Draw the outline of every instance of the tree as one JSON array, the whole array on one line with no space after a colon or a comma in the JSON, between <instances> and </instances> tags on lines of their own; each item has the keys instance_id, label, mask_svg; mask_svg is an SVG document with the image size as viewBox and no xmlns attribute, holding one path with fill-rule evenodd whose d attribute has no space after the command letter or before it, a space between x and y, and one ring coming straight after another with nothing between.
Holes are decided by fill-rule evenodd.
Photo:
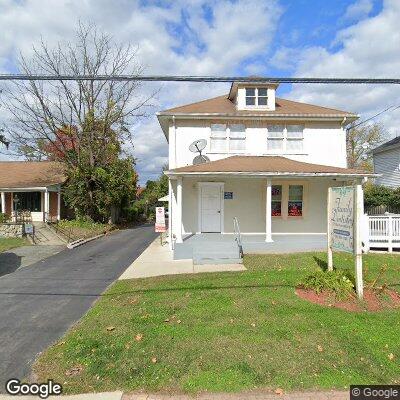
<instances>
[{"instance_id":1,"label":"tree","mask_svg":"<svg viewBox=\"0 0 400 400\"><path fill-rule=\"evenodd\" d=\"M374 124L372 125L364 125L352 128L351 125L347 130L346 142L347 148L347 152L348 168L362 168L370 171L372 170L371 155L368 151L372 148L375 147L387 138L387 133L381 124Z\"/></svg>"},{"instance_id":2,"label":"tree","mask_svg":"<svg viewBox=\"0 0 400 400\"><path fill-rule=\"evenodd\" d=\"M137 81L119 81L113 77L120 75L140 76L142 68L136 59L136 50L129 45L125 46L114 43L110 37L98 31L95 26L79 24L74 43L60 43L54 48L50 48L42 41L38 49L34 47L33 55L29 60L21 55L19 69L24 75L50 74L56 77L56 81L16 81L9 84L3 92L3 104L11 116L9 131L9 138L13 154L32 159L49 159L58 161L63 164L69 179L66 188L66 201L80 213L96 219L105 219L109 213L111 205L122 201L124 191L132 189L132 182L136 182L136 175L134 171L134 161L127 147L133 143L133 134L129 128L137 119L146 115L145 109L152 95L142 97L138 92L140 85ZM77 76L90 75L94 80L66 80L62 78L67 75ZM124 177L126 181L119 181Z\"/></svg>"}]
</instances>

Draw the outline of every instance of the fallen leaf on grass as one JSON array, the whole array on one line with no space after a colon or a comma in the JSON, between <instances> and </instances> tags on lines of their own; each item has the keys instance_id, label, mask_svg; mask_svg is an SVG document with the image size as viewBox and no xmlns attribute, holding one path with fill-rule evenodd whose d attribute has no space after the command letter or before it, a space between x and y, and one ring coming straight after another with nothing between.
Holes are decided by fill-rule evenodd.
<instances>
[{"instance_id":1,"label":"fallen leaf on grass","mask_svg":"<svg viewBox=\"0 0 400 400\"><path fill-rule=\"evenodd\" d=\"M105 329L110 332L110 331L114 331L115 329L115 327L113 326L109 326Z\"/></svg>"},{"instance_id":2,"label":"fallen leaf on grass","mask_svg":"<svg viewBox=\"0 0 400 400\"><path fill-rule=\"evenodd\" d=\"M181 320L177 320L177 323L180 324L181 324Z\"/></svg>"},{"instance_id":3,"label":"fallen leaf on grass","mask_svg":"<svg viewBox=\"0 0 400 400\"><path fill-rule=\"evenodd\" d=\"M131 344L130 343L126 343L125 346L126 349L130 349L131 348Z\"/></svg>"},{"instance_id":4,"label":"fallen leaf on grass","mask_svg":"<svg viewBox=\"0 0 400 400\"><path fill-rule=\"evenodd\" d=\"M83 366L79 365L74 367L73 367L65 372L65 375L68 376L74 376L80 374L83 370Z\"/></svg>"},{"instance_id":5,"label":"fallen leaf on grass","mask_svg":"<svg viewBox=\"0 0 400 400\"><path fill-rule=\"evenodd\" d=\"M61 346L65 344L65 341L62 341L58 343L57 346Z\"/></svg>"},{"instance_id":6,"label":"fallen leaf on grass","mask_svg":"<svg viewBox=\"0 0 400 400\"><path fill-rule=\"evenodd\" d=\"M142 334L138 334L135 336L135 340L137 341L141 341L143 337L143 335Z\"/></svg>"},{"instance_id":7,"label":"fallen leaf on grass","mask_svg":"<svg viewBox=\"0 0 400 400\"><path fill-rule=\"evenodd\" d=\"M323 347L320 345L318 345L317 348L319 352L323 352Z\"/></svg>"},{"instance_id":8,"label":"fallen leaf on grass","mask_svg":"<svg viewBox=\"0 0 400 400\"><path fill-rule=\"evenodd\" d=\"M391 360L392 361L395 357L393 353L390 353L388 356L389 360Z\"/></svg>"},{"instance_id":9,"label":"fallen leaf on grass","mask_svg":"<svg viewBox=\"0 0 400 400\"><path fill-rule=\"evenodd\" d=\"M254 327L257 325L254 323L252 323L251 326Z\"/></svg>"},{"instance_id":10,"label":"fallen leaf on grass","mask_svg":"<svg viewBox=\"0 0 400 400\"><path fill-rule=\"evenodd\" d=\"M151 361L154 365L157 361L157 358L155 357L154 356L151 360Z\"/></svg>"},{"instance_id":11,"label":"fallen leaf on grass","mask_svg":"<svg viewBox=\"0 0 400 400\"><path fill-rule=\"evenodd\" d=\"M283 389L279 388L278 387L275 391L275 394L279 395L283 395L284 393Z\"/></svg>"},{"instance_id":12,"label":"fallen leaf on grass","mask_svg":"<svg viewBox=\"0 0 400 400\"><path fill-rule=\"evenodd\" d=\"M170 322L170 320L171 319L167 318L163 321L166 323Z\"/></svg>"}]
</instances>

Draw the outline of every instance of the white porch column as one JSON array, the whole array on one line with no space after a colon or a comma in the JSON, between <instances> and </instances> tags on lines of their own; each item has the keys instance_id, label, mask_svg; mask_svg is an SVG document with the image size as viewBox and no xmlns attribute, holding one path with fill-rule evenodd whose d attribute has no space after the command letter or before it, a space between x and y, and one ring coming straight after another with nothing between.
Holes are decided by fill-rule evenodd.
<instances>
[{"instance_id":1,"label":"white porch column","mask_svg":"<svg viewBox=\"0 0 400 400\"><path fill-rule=\"evenodd\" d=\"M176 219L176 223L177 229L175 234L176 236L176 243L182 243L183 241L182 228L182 208L183 210L182 203L183 199L182 198L182 183L183 180L180 176L177 180L177 200Z\"/></svg>"},{"instance_id":2,"label":"white porch column","mask_svg":"<svg viewBox=\"0 0 400 400\"><path fill-rule=\"evenodd\" d=\"M272 237L272 203L271 205L272 197L272 183L271 179L267 179L266 194L266 237L265 241L268 242L273 242Z\"/></svg>"},{"instance_id":3,"label":"white porch column","mask_svg":"<svg viewBox=\"0 0 400 400\"><path fill-rule=\"evenodd\" d=\"M1 211L4 215L6 213L5 194L5 192L1 192Z\"/></svg>"},{"instance_id":4,"label":"white porch column","mask_svg":"<svg viewBox=\"0 0 400 400\"><path fill-rule=\"evenodd\" d=\"M48 217L49 211L49 193L47 189L46 190L44 193L44 219L45 223Z\"/></svg>"},{"instance_id":5,"label":"white porch column","mask_svg":"<svg viewBox=\"0 0 400 400\"><path fill-rule=\"evenodd\" d=\"M61 190L59 187L57 194L57 218L58 222L60 220L61 210Z\"/></svg>"},{"instance_id":6,"label":"white porch column","mask_svg":"<svg viewBox=\"0 0 400 400\"><path fill-rule=\"evenodd\" d=\"M169 191L168 190L169 195L168 206L168 226L169 246L170 250L173 250L173 225L172 221L173 215L173 189L171 180L169 177L168 181L168 185Z\"/></svg>"}]
</instances>

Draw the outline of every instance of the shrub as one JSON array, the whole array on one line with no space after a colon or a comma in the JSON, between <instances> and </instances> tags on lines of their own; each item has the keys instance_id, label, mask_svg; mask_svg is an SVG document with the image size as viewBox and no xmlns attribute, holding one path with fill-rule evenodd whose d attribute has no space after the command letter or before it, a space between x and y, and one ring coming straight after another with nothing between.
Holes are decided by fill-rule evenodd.
<instances>
[{"instance_id":1,"label":"shrub","mask_svg":"<svg viewBox=\"0 0 400 400\"><path fill-rule=\"evenodd\" d=\"M332 294L339 300L347 298L354 295L355 291L355 280L353 275L348 271L339 270L327 271L318 270L302 279L299 286L305 289L309 289L313 290L318 294L324 291L330 292Z\"/></svg>"},{"instance_id":2,"label":"shrub","mask_svg":"<svg viewBox=\"0 0 400 400\"><path fill-rule=\"evenodd\" d=\"M8 214L0 213L0 223L4 223L9 221L10 220L10 216Z\"/></svg>"}]
</instances>

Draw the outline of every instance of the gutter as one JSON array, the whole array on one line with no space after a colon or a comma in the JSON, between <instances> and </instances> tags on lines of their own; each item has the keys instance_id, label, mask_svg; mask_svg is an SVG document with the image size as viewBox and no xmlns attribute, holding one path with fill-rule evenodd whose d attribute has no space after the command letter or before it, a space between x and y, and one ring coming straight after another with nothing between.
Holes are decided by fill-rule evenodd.
<instances>
[{"instance_id":1,"label":"gutter","mask_svg":"<svg viewBox=\"0 0 400 400\"><path fill-rule=\"evenodd\" d=\"M309 173L279 172L213 172L183 172L165 171L164 174L169 177L180 176L199 176L197 177L206 176L217 176L215 177L224 176L229 176L270 177L302 177L300 178L309 177L329 177L336 178L334 177L347 178L360 178L364 177L375 178L382 176L381 174L363 173L354 174L350 173L345 174L337 173Z\"/></svg>"}]
</instances>

